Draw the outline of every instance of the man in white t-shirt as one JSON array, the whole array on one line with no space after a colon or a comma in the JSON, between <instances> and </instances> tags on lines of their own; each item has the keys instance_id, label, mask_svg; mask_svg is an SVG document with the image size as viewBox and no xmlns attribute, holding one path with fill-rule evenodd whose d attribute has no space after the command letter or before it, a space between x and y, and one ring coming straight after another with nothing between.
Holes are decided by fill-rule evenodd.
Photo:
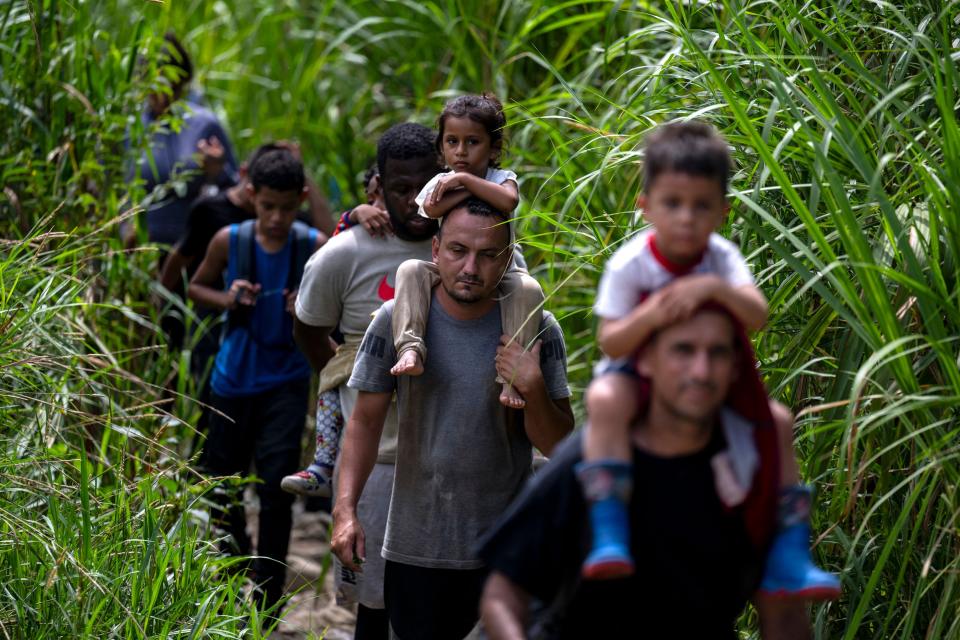
<instances>
[{"instance_id":1,"label":"man in white t-shirt","mask_svg":"<svg viewBox=\"0 0 960 640\"><path fill-rule=\"evenodd\" d=\"M306 265L296 304L295 338L315 369L320 372L335 353L329 334L338 324L346 342L339 349L356 350L374 313L384 302L393 298L396 270L400 263L410 258L430 259L431 239L437 229L437 222L418 216L415 196L438 170L433 131L421 125L404 123L389 128L379 140L377 158L384 201L395 235L374 238L361 227L355 227L334 236ZM356 638L387 638L387 621L383 611L383 558L371 553L362 573L351 571L337 564L335 576L338 586L338 595L359 604ZM396 457L397 416L395 406L390 410L378 449L377 463L358 506L359 517L376 546L382 544ZM343 384L339 386L344 420L349 421L358 393Z\"/></svg>"}]
</instances>

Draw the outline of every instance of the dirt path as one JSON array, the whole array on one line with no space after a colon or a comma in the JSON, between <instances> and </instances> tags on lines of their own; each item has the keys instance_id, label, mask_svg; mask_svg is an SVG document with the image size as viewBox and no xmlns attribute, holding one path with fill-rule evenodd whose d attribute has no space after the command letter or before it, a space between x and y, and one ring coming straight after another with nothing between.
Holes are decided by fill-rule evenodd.
<instances>
[{"instance_id":1,"label":"dirt path","mask_svg":"<svg viewBox=\"0 0 960 640\"><path fill-rule=\"evenodd\" d=\"M304 512L302 501L298 500L294 506L294 520L287 560L287 593L294 592L284 611L283 621L270 637L277 640L352 640L355 622L355 610L339 607L335 602L332 570L329 566L329 540L330 514L323 512ZM254 493L248 490L245 499L249 532L255 535L258 510L257 500Z\"/></svg>"}]
</instances>

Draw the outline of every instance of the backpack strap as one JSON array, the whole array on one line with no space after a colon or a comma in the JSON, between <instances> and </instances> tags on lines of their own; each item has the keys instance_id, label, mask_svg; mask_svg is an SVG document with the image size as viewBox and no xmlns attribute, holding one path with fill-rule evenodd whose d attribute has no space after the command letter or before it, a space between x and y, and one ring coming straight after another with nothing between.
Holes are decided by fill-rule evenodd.
<instances>
[{"instance_id":1,"label":"backpack strap","mask_svg":"<svg viewBox=\"0 0 960 640\"><path fill-rule=\"evenodd\" d=\"M236 278L247 280L251 282L255 280L256 267L255 238L255 220L251 219L238 224L237 239L237 255L238 259L236 267Z\"/></svg>"},{"instance_id":2,"label":"backpack strap","mask_svg":"<svg viewBox=\"0 0 960 640\"><path fill-rule=\"evenodd\" d=\"M236 224L236 253L235 278L255 282L256 267L255 230L255 218ZM252 315L252 309L235 309L228 312L228 325L232 328L240 326L249 326Z\"/></svg>"},{"instance_id":3,"label":"backpack strap","mask_svg":"<svg viewBox=\"0 0 960 640\"><path fill-rule=\"evenodd\" d=\"M292 241L290 256L290 266L288 270L286 289L291 290L298 288L303 274L304 266L313 252L315 237L310 227L299 221L295 221L291 229Z\"/></svg>"}]
</instances>

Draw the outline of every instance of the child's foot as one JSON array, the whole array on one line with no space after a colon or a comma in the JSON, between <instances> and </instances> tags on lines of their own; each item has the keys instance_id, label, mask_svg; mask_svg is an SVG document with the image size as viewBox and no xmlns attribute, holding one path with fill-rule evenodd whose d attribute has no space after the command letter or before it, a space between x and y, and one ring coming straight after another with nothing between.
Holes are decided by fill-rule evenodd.
<instances>
[{"instance_id":1,"label":"child's foot","mask_svg":"<svg viewBox=\"0 0 960 640\"><path fill-rule=\"evenodd\" d=\"M812 488L807 485L796 485L786 488L781 492L778 518L779 530L768 553L764 575L759 592L766 597L808 601L831 600L839 598L841 589L838 577L817 567L812 560L810 549L810 530L809 519L812 500Z\"/></svg>"},{"instance_id":2,"label":"child's foot","mask_svg":"<svg viewBox=\"0 0 960 640\"><path fill-rule=\"evenodd\" d=\"M401 354L396 364L391 368L390 373L396 376L404 375L419 376L423 374L424 368L419 353L411 348Z\"/></svg>"},{"instance_id":3,"label":"child's foot","mask_svg":"<svg viewBox=\"0 0 960 640\"><path fill-rule=\"evenodd\" d=\"M500 403L508 408L517 409L523 409L525 406L525 401L513 387L509 383L504 383L499 398Z\"/></svg>"},{"instance_id":4,"label":"child's foot","mask_svg":"<svg viewBox=\"0 0 960 640\"><path fill-rule=\"evenodd\" d=\"M329 478L310 470L303 470L284 477L281 481L281 487L283 490L296 495L323 497L331 497L331 483Z\"/></svg>"},{"instance_id":5,"label":"child's foot","mask_svg":"<svg viewBox=\"0 0 960 640\"><path fill-rule=\"evenodd\" d=\"M588 512L592 531L592 548L581 568L581 575L588 580L603 580L627 577L633 574L635 569L629 546L630 537L628 507L632 484L632 472L630 464L617 461L608 460L588 463L584 462L577 465L576 472L589 506Z\"/></svg>"},{"instance_id":6,"label":"child's foot","mask_svg":"<svg viewBox=\"0 0 960 640\"><path fill-rule=\"evenodd\" d=\"M809 547L810 527L806 522L796 524L780 531L776 536L767 558L767 564L759 591L765 597L807 601L835 600L840 597L841 589L838 577L817 567L812 560Z\"/></svg>"}]
</instances>

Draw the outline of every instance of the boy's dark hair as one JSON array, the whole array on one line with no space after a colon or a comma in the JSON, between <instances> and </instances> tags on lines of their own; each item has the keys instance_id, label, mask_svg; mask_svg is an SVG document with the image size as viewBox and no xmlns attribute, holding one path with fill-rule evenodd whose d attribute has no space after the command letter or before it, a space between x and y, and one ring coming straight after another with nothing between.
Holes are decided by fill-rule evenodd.
<instances>
[{"instance_id":1,"label":"boy's dark hair","mask_svg":"<svg viewBox=\"0 0 960 640\"><path fill-rule=\"evenodd\" d=\"M268 187L276 191L294 191L299 193L304 189L305 177L302 163L294 157L290 151L280 148L274 148L263 153L252 162L248 168L248 177L255 191L263 187Z\"/></svg>"},{"instance_id":2,"label":"boy's dark hair","mask_svg":"<svg viewBox=\"0 0 960 640\"><path fill-rule=\"evenodd\" d=\"M263 155L271 151L281 150L283 148L272 142L266 143L259 146L247 157L246 162L247 170L249 171Z\"/></svg>"},{"instance_id":3,"label":"boy's dark hair","mask_svg":"<svg viewBox=\"0 0 960 640\"><path fill-rule=\"evenodd\" d=\"M436 150L442 158L442 142L446 119L450 117L462 118L466 117L482 125L490 137L492 149L503 149L503 132L506 125L506 119L501 102L493 93L483 93L478 95L473 94L461 96L447 102L438 119L438 132L435 143ZM495 167L499 166L499 162L495 160L489 163Z\"/></svg>"},{"instance_id":4,"label":"boy's dark hair","mask_svg":"<svg viewBox=\"0 0 960 640\"><path fill-rule=\"evenodd\" d=\"M176 77L169 78L172 86L175 90L186 86L193 78L194 69L189 55L175 34L171 31L164 34L164 44L161 50L158 61L160 68L171 67L175 70Z\"/></svg>"},{"instance_id":5,"label":"boy's dark hair","mask_svg":"<svg viewBox=\"0 0 960 640\"><path fill-rule=\"evenodd\" d=\"M712 125L699 121L674 122L660 126L647 137L645 145L644 166L644 192L648 191L656 178L664 172L678 172L700 177L712 178L720 182L722 193L726 194L732 166L732 162L727 142Z\"/></svg>"},{"instance_id":6,"label":"boy's dark hair","mask_svg":"<svg viewBox=\"0 0 960 640\"><path fill-rule=\"evenodd\" d=\"M502 225L506 226L512 238L511 224L509 214L495 208L485 201L474 196L471 196L453 208L451 212L458 209L465 208L469 214L480 217L490 218L496 220L492 224ZM442 237L443 225L441 222L437 236Z\"/></svg>"},{"instance_id":7,"label":"boy's dark hair","mask_svg":"<svg viewBox=\"0 0 960 640\"><path fill-rule=\"evenodd\" d=\"M435 158L435 150L433 146L434 132L430 129L420 124L407 122L398 124L391 127L380 137L377 147L377 164L379 173L382 178L385 173L385 166L388 159L399 160L428 157Z\"/></svg>"}]
</instances>

